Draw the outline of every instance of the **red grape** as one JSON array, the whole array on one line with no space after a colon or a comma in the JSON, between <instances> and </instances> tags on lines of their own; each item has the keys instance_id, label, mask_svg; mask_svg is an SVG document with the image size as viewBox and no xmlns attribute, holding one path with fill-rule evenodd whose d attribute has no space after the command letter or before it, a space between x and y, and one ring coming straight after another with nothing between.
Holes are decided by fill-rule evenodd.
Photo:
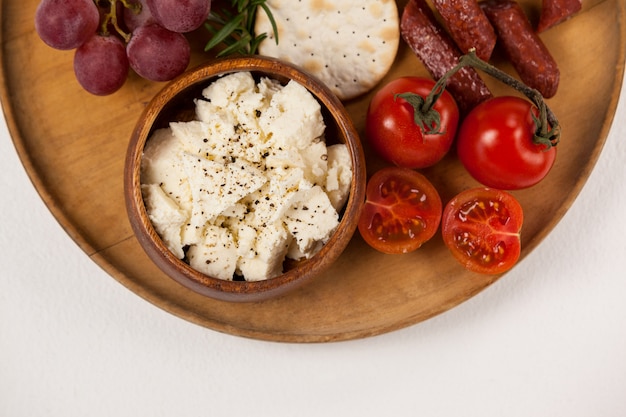
<instances>
[{"instance_id":1,"label":"red grape","mask_svg":"<svg viewBox=\"0 0 626 417\"><path fill-rule=\"evenodd\" d=\"M181 74L188 66L190 59L190 44L183 34L170 31L157 24L152 24L140 27L134 31L126 49L131 68L140 76L151 81L168 81Z\"/></svg>"},{"instance_id":2,"label":"red grape","mask_svg":"<svg viewBox=\"0 0 626 417\"><path fill-rule=\"evenodd\" d=\"M211 6L211 0L146 0L152 14L160 25L171 31L182 33L190 32L200 27L207 18L209 14Z\"/></svg>"},{"instance_id":3,"label":"red grape","mask_svg":"<svg viewBox=\"0 0 626 417\"><path fill-rule=\"evenodd\" d=\"M141 26L148 25L148 24L157 23L155 18L152 15L149 8L146 3L146 0L136 0L131 3L134 4L138 4L141 8L139 12L134 9L125 7L123 11L123 20L129 32L133 32L134 31Z\"/></svg>"},{"instance_id":4,"label":"red grape","mask_svg":"<svg viewBox=\"0 0 626 417\"><path fill-rule=\"evenodd\" d=\"M65 50L73 49L78 47L88 40L97 31L100 20L99 11L93 0L42 0L38 6L35 15L35 28L40 38L48 45L56 49Z\"/></svg>"},{"instance_id":5,"label":"red grape","mask_svg":"<svg viewBox=\"0 0 626 417\"><path fill-rule=\"evenodd\" d=\"M201 26L210 12L211 0L41 0L35 15L35 28L41 39L51 47L64 50L76 49L74 57L74 70L77 80L84 89L95 95L108 95L118 90L124 83L131 67L140 77L153 81L168 81L185 71L190 61L191 50L189 42L183 34Z\"/></svg>"},{"instance_id":6,"label":"red grape","mask_svg":"<svg viewBox=\"0 0 626 417\"><path fill-rule=\"evenodd\" d=\"M83 88L94 95L106 95L111 94L121 88L127 78L129 69L129 64L124 44L121 39L116 36L111 35L105 36L94 34L91 38L77 49L74 56L74 70L76 78Z\"/></svg>"}]
</instances>

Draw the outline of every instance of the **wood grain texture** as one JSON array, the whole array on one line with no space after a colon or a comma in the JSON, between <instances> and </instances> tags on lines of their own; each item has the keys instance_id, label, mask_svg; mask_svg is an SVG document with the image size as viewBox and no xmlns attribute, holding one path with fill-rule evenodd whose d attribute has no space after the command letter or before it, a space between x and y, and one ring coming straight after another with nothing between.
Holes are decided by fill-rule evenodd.
<instances>
[{"instance_id":1,"label":"wood grain texture","mask_svg":"<svg viewBox=\"0 0 626 417\"><path fill-rule=\"evenodd\" d=\"M84 92L75 80L72 69L72 53L52 50L41 42L34 31L33 18L37 0L13 1L1 0L2 65L0 91L6 119L18 153L34 185L54 216L85 253L119 282L149 302L177 316L214 330L251 338L287 342L323 342L368 337L418 323L458 305L500 278L471 274L456 263L442 243L440 234L415 253L400 256L384 255L369 249L357 234L332 268L313 282L285 296L264 302L240 304L216 301L189 291L160 272L143 252L131 230L124 206L123 175L125 153L134 125L149 100L163 85L131 77L121 91L110 97L96 97ZM573 18L541 34L561 69L561 83L557 95L548 102L561 121L563 133L556 164L546 180L532 189L515 192L525 211L526 222L523 229L523 256L534 250L570 207L590 173L602 149L612 121L623 77L626 40L624 1L618 0L585 1L583 10ZM452 152L443 162L422 172L439 188L444 203L461 190L477 185L463 170ZM403 75L426 75L426 71L405 45L401 45L394 67L382 83ZM346 104L362 138L366 107L373 92ZM193 66L209 58L200 53L207 34L195 33ZM383 166L363 139L369 174ZM520 1L533 21L537 22L540 0ZM492 62L513 73L512 67L496 52ZM511 92L487 80L496 95Z\"/></svg>"}]
</instances>

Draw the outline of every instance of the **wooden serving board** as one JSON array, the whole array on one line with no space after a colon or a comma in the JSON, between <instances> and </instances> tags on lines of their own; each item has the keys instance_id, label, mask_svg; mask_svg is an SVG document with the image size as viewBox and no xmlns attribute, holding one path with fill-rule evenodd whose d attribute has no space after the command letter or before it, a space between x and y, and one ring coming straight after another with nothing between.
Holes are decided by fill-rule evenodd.
<instances>
[{"instance_id":1,"label":"wooden serving board","mask_svg":"<svg viewBox=\"0 0 626 417\"><path fill-rule=\"evenodd\" d=\"M407 255L383 255L369 248L357 234L336 265L312 283L284 297L260 303L239 304L215 301L187 290L160 272L142 251L127 221L123 190L123 165L129 136L143 108L163 84L146 82L133 74L120 92L108 97L94 97L83 91L75 80L72 68L73 53L53 50L39 41L32 22L38 0L1 1L1 97L6 119L18 153L29 176L44 201L66 231L93 261L133 292L166 311L211 329L245 337L287 342L322 342L364 338L412 325L450 309L486 288L500 277L484 276L466 272L448 253L439 234L418 251ZM584 1L583 12L541 35L559 64L561 72L560 92L548 102L561 121L563 134L555 166L545 181L533 188L515 193L525 210L522 257L537 247L572 204L595 164L610 128L622 82L626 46L625 7L623 0ZM478 185L464 171L452 152L441 164L422 172L439 188L444 203L461 190ZM395 65L382 83L403 75L428 75L406 45L401 44ZM372 93L346 104L362 136L366 108ZM201 31L193 34L194 65L211 58L201 52L209 36ZM520 1L534 22L538 17L540 0ZM364 139L369 174L384 164L370 153ZM510 90L487 80L495 94L511 94ZM509 63L496 57L494 63L512 73ZM400 11L406 2L399 1Z\"/></svg>"}]
</instances>

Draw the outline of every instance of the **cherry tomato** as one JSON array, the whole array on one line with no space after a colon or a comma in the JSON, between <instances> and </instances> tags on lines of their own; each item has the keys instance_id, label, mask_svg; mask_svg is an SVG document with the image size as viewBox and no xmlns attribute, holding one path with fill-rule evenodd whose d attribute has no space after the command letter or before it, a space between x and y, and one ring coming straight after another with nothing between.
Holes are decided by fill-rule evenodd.
<instances>
[{"instance_id":1,"label":"cherry tomato","mask_svg":"<svg viewBox=\"0 0 626 417\"><path fill-rule=\"evenodd\" d=\"M469 173L482 184L489 187L507 190L521 189L535 185L545 177L553 165L556 157L556 147L552 146L548 149L545 145L535 143L533 138L537 128L530 111L537 112L535 107L528 101L518 97L500 96L488 100L478 105L465 117L459 129L457 140L458 157Z\"/></svg>"},{"instance_id":2,"label":"cherry tomato","mask_svg":"<svg viewBox=\"0 0 626 417\"><path fill-rule=\"evenodd\" d=\"M471 271L488 274L498 274L509 270L519 259L521 248L520 233L523 221L523 213L521 205L511 194L505 191L488 188L473 188L465 191L456 196L445 206L442 217L442 234L445 244L459 262Z\"/></svg>"},{"instance_id":3,"label":"cherry tomato","mask_svg":"<svg viewBox=\"0 0 626 417\"><path fill-rule=\"evenodd\" d=\"M433 165L444 157L450 148L457 132L459 120L459 111L456 102L446 89L432 107L439 115L440 125L438 130L432 130L433 126L432 122L427 122L425 126L427 131L440 133L424 134L414 120L414 108L405 98L397 97L396 94L413 93L426 99L436 83L430 79L418 77L403 77L392 81L379 90L372 99L369 106L366 119L366 136L374 151L383 159L400 167L413 168L424 168Z\"/></svg>"},{"instance_id":4,"label":"cherry tomato","mask_svg":"<svg viewBox=\"0 0 626 417\"><path fill-rule=\"evenodd\" d=\"M408 168L394 167L386 167L376 172L368 182L366 190L366 199L358 226L359 231L364 240L375 249L383 253L396 254L412 252L434 236L438 229L440 223L442 211L442 203L438 192L429 180L421 174Z\"/></svg>"}]
</instances>

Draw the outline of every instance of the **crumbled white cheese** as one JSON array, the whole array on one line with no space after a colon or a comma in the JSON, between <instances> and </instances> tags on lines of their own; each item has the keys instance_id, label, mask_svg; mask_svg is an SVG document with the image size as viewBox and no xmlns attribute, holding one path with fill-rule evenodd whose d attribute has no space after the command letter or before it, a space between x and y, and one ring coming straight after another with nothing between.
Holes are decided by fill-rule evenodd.
<instances>
[{"instance_id":1,"label":"crumbled white cheese","mask_svg":"<svg viewBox=\"0 0 626 417\"><path fill-rule=\"evenodd\" d=\"M339 212L347 200L350 187L352 169L350 156L345 144L326 146L324 135L325 127L319 103L302 85L292 81L283 86L275 80L263 78L257 82L248 71L220 77L203 91L203 97L195 100L197 121L171 123L169 128L157 130L147 142L142 161L142 190L147 210L155 229L170 250L181 259L186 259L193 268L208 275L229 280L239 275L250 281L269 279L282 273L285 257L296 259L312 257L325 244L339 223Z\"/></svg>"},{"instance_id":2,"label":"crumbled white cheese","mask_svg":"<svg viewBox=\"0 0 626 417\"><path fill-rule=\"evenodd\" d=\"M332 203L338 212L346 203L349 192L352 174L350 154L346 146L340 145L332 145L327 148L328 163L327 168L326 184L325 188Z\"/></svg>"},{"instance_id":3,"label":"crumbled white cheese","mask_svg":"<svg viewBox=\"0 0 626 417\"><path fill-rule=\"evenodd\" d=\"M208 224L203 231L203 238L201 243L190 246L187 252L188 261L191 267L205 274L216 277L232 277L236 269L238 256L236 246L231 233L228 229L214 225Z\"/></svg>"},{"instance_id":4,"label":"crumbled white cheese","mask_svg":"<svg viewBox=\"0 0 626 417\"><path fill-rule=\"evenodd\" d=\"M288 230L295 239L299 251L304 254L315 253L320 249L321 245L329 236L337 225L337 212L332 205L327 195L319 185L308 189L301 189L296 192L292 200L292 204L285 214L284 222Z\"/></svg>"},{"instance_id":5,"label":"crumbled white cheese","mask_svg":"<svg viewBox=\"0 0 626 417\"><path fill-rule=\"evenodd\" d=\"M158 184L169 197L175 201L177 205L186 210L191 209L192 198L182 158L183 151L179 142L173 139L172 133L170 129L161 129L154 132L144 150L142 158L141 173L141 180L143 184Z\"/></svg>"},{"instance_id":6,"label":"crumbled white cheese","mask_svg":"<svg viewBox=\"0 0 626 417\"><path fill-rule=\"evenodd\" d=\"M184 257L181 229L186 223L188 218L187 214L169 197L168 197L160 186L155 184L150 184L146 185L142 185L142 192L149 218L158 234L162 237L168 247L179 259Z\"/></svg>"},{"instance_id":7,"label":"crumbled white cheese","mask_svg":"<svg viewBox=\"0 0 626 417\"><path fill-rule=\"evenodd\" d=\"M248 281L257 281L266 279L273 276L279 275L282 271L282 265L288 250L291 237L283 225L279 222L264 225L264 227L253 227L241 221L237 230L240 253L239 252L238 267L239 273Z\"/></svg>"}]
</instances>

